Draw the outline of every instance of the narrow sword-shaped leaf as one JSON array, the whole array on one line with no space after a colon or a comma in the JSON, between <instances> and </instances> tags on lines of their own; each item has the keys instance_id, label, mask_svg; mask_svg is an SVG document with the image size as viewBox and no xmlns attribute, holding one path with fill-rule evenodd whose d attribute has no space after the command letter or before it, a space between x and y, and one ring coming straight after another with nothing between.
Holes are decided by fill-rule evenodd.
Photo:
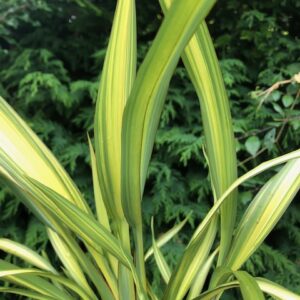
<instances>
[{"instance_id":1,"label":"narrow sword-shaped leaf","mask_svg":"<svg viewBox=\"0 0 300 300\"><path fill-rule=\"evenodd\" d=\"M209 224L214 216L218 211L220 207L227 198L239 185L253 177L261 173L270 168L274 167L278 165L294 159L300 158L300 150L294 151L271 160L265 162L256 167L237 179L224 193L215 203L214 205L197 228L194 233L191 241L198 237L202 238L201 237L205 229Z\"/></svg>"},{"instance_id":2,"label":"narrow sword-shaped leaf","mask_svg":"<svg viewBox=\"0 0 300 300\"><path fill-rule=\"evenodd\" d=\"M101 191L107 208L112 218L117 221L119 220L123 221L124 217L121 201L121 135L123 112L128 97L135 77L136 67L136 33L135 4L135 0L121 0L118 1L107 51L103 68L96 107L95 120L95 140L96 160Z\"/></svg>"},{"instance_id":3,"label":"narrow sword-shaped leaf","mask_svg":"<svg viewBox=\"0 0 300 300\"><path fill-rule=\"evenodd\" d=\"M205 236L206 231L208 226L214 222L216 213L217 213L219 208L226 199L227 196L233 191L242 183L252 177L268 169L277 165L296 158L300 158L300 150L298 150L282 156L263 163L236 180L226 191L219 200L218 199L212 208L198 227L193 236L190 242L190 246L199 243L201 246L201 242ZM170 282L167 288L165 299L169 299L173 297L176 299L175 296L176 294L169 298L170 293L173 293L173 288L176 292L178 290L178 286L182 287L181 283L183 282L183 278L179 279L181 277L177 274L176 276L178 280L174 280L175 275L171 278ZM186 251L180 263L181 267L187 270L192 267L192 261L189 257L195 257L187 251ZM186 274L187 271L184 271L183 274Z\"/></svg>"},{"instance_id":4,"label":"narrow sword-shaped leaf","mask_svg":"<svg viewBox=\"0 0 300 300\"><path fill-rule=\"evenodd\" d=\"M127 251L130 251L129 227L124 216L121 200L121 137L122 121L124 108L135 78L136 68L136 27L135 4L135 0L118 0L112 30L106 55L103 69L96 107L95 120L95 139L96 161L97 165L99 182L104 201L123 245ZM132 276L121 264L119 267L119 274L120 278L119 282L120 296L126 299L133 299L134 295L134 289Z\"/></svg>"},{"instance_id":5,"label":"narrow sword-shaped leaf","mask_svg":"<svg viewBox=\"0 0 300 300\"><path fill-rule=\"evenodd\" d=\"M80 266L78 262L74 257L66 243L63 241L57 233L50 229L47 229L48 236L55 251L55 252L67 270L71 278L80 286L84 288L87 293L93 297L94 296L95 296L84 275ZM68 258L70 259L65 259L66 256L70 257Z\"/></svg>"},{"instance_id":6,"label":"narrow sword-shaped leaf","mask_svg":"<svg viewBox=\"0 0 300 300\"><path fill-rule=\"evenodd\" d=\"M212 266L214 260L219 250L219 248L217 248L208 258L203 265L199 270L190 289L187 299L188 300L192 299L199 295L200 294L202 290L210 270Z\"/></svg>"},{"instance_id":7,"label":"narrow sword-shaped leaf","mask_svg":"<svg viewBox=\"0 0 300 300\"><path fill-rule=\"evenodd\" d=\"M231 248L225 263L233 270L238 270L249 257L260 245L279 220L300 188L300 158L289 162L281 169L279 173L269 180L260 191L250 205L241 220L239 225Z\"/></svg>"},{"instance_id":8,"label":"narrow sword-shaped leaf","mask_svg":"<svg viewBox=\"0 0 300 300\"><path fill-rule=\"evenodd\" d=\"M91 214L91 212L86 203L83 199L75 185L63 168L48 149L37 136L7 103L1 96L0 98L0 147L27 175L41 182L74 203L85 211Z\"/></svg>"},{"instance_id":9,"label":"narrow sword-shaped leaf","mask_svg":"<svg viewBox=\"0 0 300 300\"><path fill-rule=\"evenodd\" d=\"M0 277L5 277L5 279L12 282L20 285L30 289L47 296L58 297L62 299L66 299L70 300L72 299L66 291L62 290L45 280L33 275L30 276L25 274L13 275L15 274L9 274L9 270L10 271L18 272L23 269L21 269L12 264L0 259Z\"/></svg>"},{"instance_id":10,"label":"narrow sword-shaped leaf","mask_svg":"<svg viewBox=\"0 0 300 300\"><path fill-rule=\"evenodd\" d=\"M109 221L109 217L104 203L100 186L99 181L98 173L96 165L96 159L92 144L90 139L88 135L89 148L90 150L91 164L93 180L94 195L97 217L98 221L108 230L111 232L111 229ZM108 253L108 258L110 262L112 268L115 274L117 275L118 271L118 263L114 257L109 254Z\"/></svg>"},{"instance_id":11,"label":"narrow sword-shaped leaf","mask_svg":"<svg viewBox=\"0 0 300 300\"><path fill-rule=\"evenodd\" d=\"M99 182L99 178L96 165L96 159L94 150L90 139L88 135L88 140L90 153L91 163L93 181L94 195L96 210L97 218L102 225L110 231L111 231L109 220L109 218L104 202Z\"/></svg>"},{"instance_id":12,"label":"narrow sword-shaped leaf","mask_svg":"<svg viewBox=\"0 0 300 300\"><path fill-rule=\"evenodd\" d=\"M94 266L90 264L88 260L76 243L72 241L72 237L67 229L62 227L61 219L58 223L57 214L58 209L47 197L45 202L41 201L42 196L43 197L33 184L27 181L26 176L2 149L0 149L0 166L2 166L0 173L5 181L12 189L16 193L26 199L25 204L31 208L32 206L36 210L38 215L42 215L42 219L46 224L59 233L59 234L69 246L78 261L80 261L81 265L94 283L101 294L109 295L110 293L105 282L101 276L101 274L96 271ZM115 295L117 295L117 291L115 287L116 281L113 274L106 267L106 263L102 264L102 260L99 256L101 252L101 248L98 247L99 254L87 244L87 247L99 266L111 288ZM71 255L66 255L66 253L60 253L65 261L70 261L66 263L73 265L74 257ZM45 207L45 203L49 205ZM4 169L4 173L1 171Z\"/></svg>"},{"instance_id":13,"label":"narrow sword-shaped leaf","mask_svg":"<svg viewBox=\"0 0 300 300\"><path fill-rule=\"evenodd\" d=\"M180 1L176 0L166 17L146 57L139 70L124 112L122 134L122 164L123 195L122 200L126 216L131 224L136 225L141 224L141 214L140 203L155 135L159 121L162 108L170 79L184 47L187 43L200 22L205 18L215 1L203 0L205 1L192 0Z\"/></svg>"},{"instance_id":14,"label":"narrow sword-shaped leaf","mask_svg":"<svg viewBox=\"0 0 300 300\"><path fill-rule=\"evenodd\" d=\"M101 253L102 248L108 251L120 260L124 264L129 267L128 262L129 258L125 256L121 250L121 246L116 238L106 229L74 205L52 190L35 180L28 178L29 181L36 187L39 192L41 200L49 209L54 209L61 221L65 223L68 227L79 235L83 239Z\"/></svg>"},{"instance_id":15,"label":"narrow sword-shaped leaf","mask_svg":"<svg viewBox=\"0 0 300 300\"><path fill-rule=\"evenodd\" d=\"M36 292L24 289L14 288L12 288L0 287L0 293L8 293L17 295L24 296L31 299L44 300L55 300L56 298L48 296L46 296Z\"/></svg>"},{"instance_id":16,"label":"narrow sword-shaped leaf","mask_svg":"<svg viewBox=\"0 0 300 300\"><path fill-rule=\"evenodd\" d=\"M92 297L86 294L84 289L83 289L74 282L64 277L47 272L35 269L28 268L16 269L15 266L11 269L7 269L3 271L0 271L0 278L3 277L15 276L22 275L26 275L29 277L37 276L51 279L56 282L61 284L68 288L77 294L83 299L87 300L92 299L97 300L97 298L92 296Z\"/></svg>"},{"instance_id":17,"label":"narrow sword-shaped leaf","mask_svg":"<svg viewBox=\"0 0 300 300\"><path fill-rule=\"evenodd\" d=\"M2 238L0 238L0 248L1 250L16 256L22 259L30 264L43 270L45 270L53 273L54 274L58 274L54 267L52 266L48 260L41 256L37 253L26 246L8 239Z\"/></svg>"},{"instance_id":18,"label":"narrow sword-shaped leaf","mask_svg":"<svg viewBox=\"0 0 300 300\"><path fill-rule=\"evenodd\" d=\"M156 241L156 244L158 248L160 248L164 245L170 240L181 230L188 220L189 216L190 218L191 213L189 213L185 219L178 224L176 225L166 232L162 234L161 235ZM152 254L153 256L153 247L151 246L147 251L145 255L145 261L147 261Z\"/></svg>"},{"instance_id":19,"label":"narrow sword-shaped leaf","mask_svg":"<svg viewBox=\"0 0 300 300\"><path fill-rule=\"evenodd\" d=\"M133 228L133 232L136 246L137 267L140 279L142 278L144 289L146 289L146 284L144 264L144 255L142 231L141 201L149 162L153 147L154 140L166 94L171 77L184 47L191 37L197 26L206 16L216 0L205 0L201 1L195 0L176 0L165 19L148 53L139 70L131 92L125 107L122 126L122 155L121 159L122 163L122 204L126 218L129 223Z\"/></svg>"},{"instance_id":20,"label":"narrow sword-shaped leaf","mask_svg":"<svg viewBox=\"0 0 300 300\"><path fill-rule=\"evenodd\" d=\"M74 203L79 207L91 215L91 211L77 189L75 185L61 166L47 148L32 131L26 124L13 110L5 101L4 99L0 97L0 119L1 123L0 134L0 150L5 152L15 163L22 171L45 184ZM49 225L49 216L40 205L33 201L26 199L20 191L17 195L20 195L27 205L34 211L37 216ZM3 168L0 163L0 172L4 173ZM65 261L71 258L66 256Z\"/></svg>"},{"instance_id":21,"label":"narrow sword-shaped leaf","mask_svg":"<svg viewBox=\"0 0 300 300\"><path fill-rule=\"evenodd\" d=\"M201 113L204 130L205 143L210 175L214 192L215 200L222 196L225 191L237 178L237 168L234 137L229 103L215 50L205 20L199 26L197 30L182 53L182 59L194 86L198 96L201 108ZM221 263L226 255L231 241L236 217L237 197L237 193L233 192L228 198L226 202L221 208L221 215L220 230L221 236L220 249L218 261ZM161 5L165 14L170 7L173 0L160 0Z\"/></svg>"},{"instance_id":22,"label":"narrow sword-shaped leaf","mask_svg":"<svg viewBox=\"0 0 300 300\"><path fill-rule=\"evenodd\" d=\"M300 300L300 295L298 295L275 283L273 283L273 282L263 278L255 278L261 290L270 295L281 300Z\"/></svg>"},{"instance_id":23,"label":"narrow sword-shaped leaf","mask_svg":"<svg viewBox=\"0 0 300 300\"><path fill-rule=\"evenodd\" d=\"M183 299L185 295L193 283L198 272L202 268L206 261L216 236L218 220L215 216L211 221L210 225L205 229L201 238L196 239L191 242L187 247L184 252L183 256L178 265L172 274L166 290L164 293L163 300L179 300Z\"/></svg>"},{"instance_id":24,"label":"narrow sword-shaped leaf","mask_svg":"<svg viewBox=\"0 0 300 300\"><path fill-rule=\"evenodd\" d=\"M244 300L254 300L252 299L259 300L264 300L265 298L259 286L254 277L251 276L251 275L244 271L236 271L238 272L234 272L234 275L239 282L240 286L241 293Z\"/></svg>"},{"instance_id":25,"label":"narrow sword-shaped leaf","mask_svg":"<svg viewBox=\"0 0 300 300\"><path fill-rule=\"evenodd\" d=\"M28 182L27 184L33 184L37 188L36 192L39 196L40 201L50 210L54 210L62 222L72 230L88 244L101 254L103 249L115 256L122 264L128 268L135 282L138 294L142 297L146 297L145 291L141 282L141 280L138 276L132 260L131 254L127 252L113 235L105 228L95 220L93 219L87 214L65 199L59 194L37 181L33 179L27 178Z\"/></svg>"},{"instance_id":26,"label":"narrow sword-shaped leaf","mask_svg":"<svg viewBox=\"0 0 300 300\"><path fill-rule=\"evenodd\" d=\"M171 276L171 272L169 267L162 254L156 242L155 237L153 221L153 217L151 220L151 223L152 241L153 247L154 257L160 272L166 284L169 280Z\"/></svg>"}]
</instances>

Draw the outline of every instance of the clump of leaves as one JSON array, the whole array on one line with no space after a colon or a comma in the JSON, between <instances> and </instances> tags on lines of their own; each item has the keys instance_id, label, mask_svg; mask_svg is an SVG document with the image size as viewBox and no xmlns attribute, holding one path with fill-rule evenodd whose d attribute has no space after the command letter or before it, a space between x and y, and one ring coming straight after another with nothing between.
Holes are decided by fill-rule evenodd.
<instances>
[{"instance_id":1,"label":"clump of leaves","mask_svg":"<svg viewBox=\"0 0 300 300\"><path fill-rule=\"evenodd\" d=\"M152 221L152 247L145 256L153 254L159 270L166 285L162 292L162 299L210 299L221 296L227 289L239 288L244 299L264 299L263 292L281 299L300 299L297 295L267 280L256 278L241 270L242 266L263 241L276 224L299 189L300 185L300 151L298 150L263 163L237 179L237 167L230 109L215 51L204 19L215 1L173 1L160 1L166 17L136 75L136 33L134 1L120 0L117 6L109 44L102 73L95 114L95 153L89 141L96 214L94 214L74 183L51 153L26 124L4 100L0 97L0 118L2 126L0 130L0 177L36 215L45 225L52 245L63 266L63 271L54 268L48 258L18 243L5 239L0 240L0 248L24 260L36 268L21 268L0 260L0 277L15 285L0 288L1 292L18 294L37 299L77 299L158 299L146 276L141 202L154 141L170 80L181 55L200 101L205 141L203 147L210 173L214 204L197 228L172 273L159 248L180 230L182 223L156 240ZM237 186L265 170L283 163L287 163L259 190L236 227ZM215 259L217 267L208 275ZM192 153L183 155L183 163Z\"/></svg>"}]
</instances>

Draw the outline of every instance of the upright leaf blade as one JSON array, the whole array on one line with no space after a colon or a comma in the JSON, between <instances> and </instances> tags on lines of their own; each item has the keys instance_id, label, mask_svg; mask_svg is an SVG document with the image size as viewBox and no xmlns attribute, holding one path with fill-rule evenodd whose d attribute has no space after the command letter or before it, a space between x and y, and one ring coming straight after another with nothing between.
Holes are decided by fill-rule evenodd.
<instances>
[{"instance_id":1,"label":"upright leaf blade","mask_svg":"<svg viewBox=\"0 0 300 300\"><path fill-rule=\"evenodd\" d=\"M108 230L111 232L109 218L100 187L98 173L96 165L96 159L92 144L89 137L88 137L90 152L91 162L92 172L93 182L94 194L95 202L97 217L98 221ZM116 259L108 253L108 258L110 262L112 268L115 274L119 273L118 272L118 263Z\"/></svg>"},{"instance_id":2,"label":"upright leaf blade","mask_svg":"<svg viewBox=\"0 0 300 300\"><path fill-rule=\"evenodd\" d=\"M118 0L107 52L102 73L96 108L95 119L95 143L96 159L98 170L99 181L104 200L111 217L116 220L122 220L124 217L121 201L121 133L123 113L126 102L132 87L135 76L136 60L136 41L135 0Z\"/></svg>"},{"instance_id":3,"label":"upright leaf blade","mask_svg":"<svg viewBox=\"0 0 300 300\"><path fill-rule=\"evenodd\" d=\"M69 247L67 245L60 237L57 233L50 229L48 229L47 232L52 245L54 248L55 252L60 259L67 270L69 274L70 278L72 278L77 284L85 289L85 291L91 295L95 295L94 294L90 287L78 262L75 258Z\"/></svg>"},{"instance_id":4,"label":"upright leaf blade","mask_svg":"<svg viewBox=\"0 0 300 300\"><path fill-rule=\"evenodd\" d=\"M149 162L152 151L155 136L160 116L170 80L183 48L191 37L197 26L205 17L213 5L216 0L205 0L201 1L195 0L176 0L169 13L165 19L145 59L140 68L135 81L124 111L122 129L122 204L127 221L132 226L136 245L137 267L140 276L143 280L144 289L146 289L146 285L144 265L144 256L142 232L141 200L143 191Z\"/></svg>"},{"instance_id":5,"label":"upright leaf blade","mask_svg":"<svg viewBox=\"0 0 300 300\"><path fill-rule=\"evenodd\" d=\"M153 223L153 219L152 217L151 222L152 241L154 255L156 263L163 278L166 284L169 280L170 279L171 273L170 269L157 244L155 238L154 227Z\"/></svg>"},{"instance_id":6,"label":"upright leaf blade","mask_svg":"<svg viewBox=\"0 0 300 300\"><path fill-rule=\"evenodd\" d=\"M166 244L169 240L170 240L181 230L188 220L190 213L185 219L178 224L176 225L166 232L160 235L160 236L156 241L157 247L159 248ZM151 246L147 251L145 254L145 260L146 262L153 253L153 247Z\"/></svg>"},{"instance_id":7,"label":"upright leaf blade","mask_svg":"<svg viewBox=\"0 0 300 300\"><path fill-rule=\"evenodd\" d=\"M254 299L259 300L264 300L265 298L258 284L254 278L246 272L244 271L238 271L233 273L239 282L242 295L244 300L250 300Z\"/></svg>"},{"instance_id":8,"label":"upright leaf blade","mask_svg":"<svg viewBox=\"0 0 300 300\"><path fill-rule=\"evenodd\" d=\"M201 108L201 114L203 123L205 140L210 176L216 199L218 199L225 191L237 178L237 167L235 149L235 142L233 132L229 103L217 57L214 48L206 23L203 21L199 26L197 30L182 53L182 59L194 86L198 96ZM221 263L228 250L231 240L236 217L237 193L233 192L228 198L226 202L221 208L221 220L220 224L221 240L219 258L219 263ZM165 13L171 7L172 0L160 0L161 5Z\"/></svg>"},{"instance_id":9,"label":"upright leaf blade","mask_svg":"<svg viewBox=\"0 0 300 300\"><path fill-rule=\"evenodd\" d=\"M170 79L183 49L196 29L199 23L205 18L215 1L213 0L205 0L201 1L195 0L176 0L166 17L145 59L140 68L129 98L124 111L122 134L122 198L124 211L129 222L135 226L140 226L141 222L141 208L140 204L149 162L152 151L155 135Z\"/></svg>"},{"instance_id":10,"label":"upright leaf blade","mask_svg":"<svg viewBox=\"0 0 300 300\"><path fill-rule=\"evenodd\" d=\"M94 195L96 210L97 218L102 225L110 231L111 231L109 220L109 218L105 204L103 198L99 182L99 178L97 169L96 164L96 158L92 143L88 135L88 140L90 153L91 163L93 182Z\"/></svg>"},{"instance_id":11,"label":"upright leaf blade","mask_svg":"<svg viewBox=\"0 0 300 300\"><path fill-rule=\"evenodd\" d=\"M136 68L136 27L135 4L135 0L118 0L107 52L102 73L96 108L95 119L95 140L96 160L100 187L106 207L111 217L118 235L124 247L130 252L130 247L129 228L124 216L121 200L121 132L124 107L132 87L135 76ZM120 296L126 298L134 298L134 290L132 276L121 264L119 269L120 281Z\"/></svg>"}]
</instances>

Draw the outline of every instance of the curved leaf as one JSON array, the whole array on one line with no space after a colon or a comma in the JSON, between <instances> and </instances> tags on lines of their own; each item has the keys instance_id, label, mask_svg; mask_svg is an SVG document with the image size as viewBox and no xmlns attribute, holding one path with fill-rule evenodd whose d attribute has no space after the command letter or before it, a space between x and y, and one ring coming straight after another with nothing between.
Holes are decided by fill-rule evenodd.
<instances>
[{"instance_id":1,"label":"curved leaf","mask_svg":"<svg viewBox=\"0 0 300 300\"><path fill-rule=\"evenodd\" d=\"M205 144L210 176L215 199L216 201L233 182L237 177L237 166L235 148L235 144L229 103L216 53L205 20L199 26L197 30L182 53L182 59L197 93L201 108L201 113L204 130ZM221 208L221 218L220 227L221 237L219 257L219 264L223 261L229 248L235 223L237 204L237 193L233 192ZM160 0L161 5L165 13L171 7L172 0Z\"/></svg>"},{"instance_id":2,"label":"curved leaf","mask_svg":"<svg viewBox=\"0 0 300 300\"><path fill-rule=\"evenodd\" d=\"M274 283L271 281L261 278L256 278L257 283L262 291L263 291L268 294L281 300L300 300L300 295L298 295L275 283Z\"/></svg>"},{"instance_id":3,"label":"curved leaf","mask_svg":"<svg viewBox=\"0 0 300 300\"><path fill-rule=\"evenodd\" d=\"M24 245L5 238L0 238L0 248L1 250L16 256L22 259L30 264L43 270L48 271L54 274L57 274L57 272L53 266L52 266L48 260L41 256L36 252L32 250Z\"/></svg>"},{"instance_id":4,"label":"curved leaf","mask_svg":"<svg viewBox=\"0 0 300 300\"><path fill-rule=\"evenodd\" d=\"M154 257L160 272L166 284L169 280L170 279L171 273L170 269L161 252L156 242L155 237L154 230L153 219L152 217L151 222L152 241L153 247Z\"/></svg>"},{"instance_id":5,"label":"curved leaf","mask_svg":"<svg viewBox=\"0 0 300 300\"><path fill-rule=\"evenodd\" d=\"M85 211L91 213L86 203L80 194L77 188L63 168L48 149L37 136L29 127L8 104L1 96L0 99L0 149L6 153L25 174L41 182L77 205ZM0 164L0 172L3 171Z\"/></svg>"},{"instance_id":6,"label":"curved leaf","mask_svg":"<svg viewBox=\"0 0 300 300\"><path fill-rule=\"evenodd\" d=\"M241 184L251 178L263 172L268 169L278 165L294 159L300 158L300 150L297 150L281 156L270 160L263 163L256 167L237 179L224 193L215 203L204 219L199 225L193 235L191 242L198 237L196 236L202 236L202 233L211 221L215 215L218 211L220 207L230 194Z\"/></svg>"},{"instance_id":7,"label":"curved leaf","mask_svg":"<svg viewBox=\"0 0 300 300\"><path fill-rule=\"evenodd\" d=\"M244 300L254 300L252 299L260 300L264 300L265 298L258 284L254 278L246 272L244 271L236 271L238 272L234 272L234 274L238 281L239 281L240 287L241 292Z\"/></svg>"},{"instance_id":8,"label":"curved leaf","mask_svg":"<svg viewBox=\"0 0 300 300\"><path fill-rule=\"evenodd\" d=\"M270 179L259 192L248 208L241 220L238 226L237 231L227 258L225 262L233 271L238 270L249 257L260 245L279 220L300 188L300 159L296 159L287 163L280 171L280 172Z\"/></svg>"},{"instance_id":9,"label":"curved leaf","mask_svg":"<svg viewBox=\"0 0 300 300\"><path fill-rule=\"evenodd\" d=\"M166 232L160 235L160 237L156 240L156 244L158 248L162 247L164 245L170 240L181 230L188 220L189 216L190 218L191 213L189 213L183 221L176 225ZM145 261L147 261L152 254L153 256L153 247L151 246L147 251L145 255Z\"/></svg>"},{"instance_id":10,"label":"curved leaf","mask_svg":"<svg viewBox=\"0 0 300 300\"><path fill-rule=\"evenodd\" d=\"M0 287L0 293L9 293L13 294L27 297L31 299L44 300L53 300L57 298L43 295L29 290L16 288L12 288Z\"/></svg>"}]
</instances>

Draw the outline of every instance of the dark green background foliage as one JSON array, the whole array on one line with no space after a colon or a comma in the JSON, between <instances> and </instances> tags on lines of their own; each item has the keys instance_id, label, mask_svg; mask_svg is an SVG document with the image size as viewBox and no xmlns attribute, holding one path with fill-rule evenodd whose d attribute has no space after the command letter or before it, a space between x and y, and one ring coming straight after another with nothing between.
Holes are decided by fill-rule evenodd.
<instances>
[{"instance_id":1,"label":"dark green background foliage","mask_svg":"<svg viewBox=\"0 0 300 300\"><path fill-rule=\"evenodd\" d=\"M115 1L103 0L94 1L76 0L8 0L0 2L0 92L23 117L52 150L74 179L88 201L92 204L92 191L87 142L87 132L92 135L94 106L98 88L99 72L102 66L111 25ZM211 13L207 21L215 42L231 104L240 174L250 169L265 160L295 149L300 145L300 107L297 95L299 84L293 83L280 86L266 97L258 95L277 81L288 79L300 71L300 43L299 38L300 2L296 0L282 1L247 1L229 0L219 2ZM163 248L163 252L173 267L192 231L208 210L212 202L207 166L202 150L204 144L198 100L183 66L180 62L172 81L158 132L143 203L145 219L146 243L150 245L149 225L151 216L155 216L156 234L169 228L193 210L189 223L179 236ZM295 200L266 242L244 266L254 275L265 276L300 293L300 207L299 198ZM35 249L51 251L43 226L5 188L0 189L0 235L22 242ZM162 19L162 14L156 1L137 0L139 55L141 62ZM240 188L240 202L239 209L241 213L260 187L273 173L269 172L253 179ZM152 260L148 266L156 287L162 284Z\"/></svg>"}]
</instances>

